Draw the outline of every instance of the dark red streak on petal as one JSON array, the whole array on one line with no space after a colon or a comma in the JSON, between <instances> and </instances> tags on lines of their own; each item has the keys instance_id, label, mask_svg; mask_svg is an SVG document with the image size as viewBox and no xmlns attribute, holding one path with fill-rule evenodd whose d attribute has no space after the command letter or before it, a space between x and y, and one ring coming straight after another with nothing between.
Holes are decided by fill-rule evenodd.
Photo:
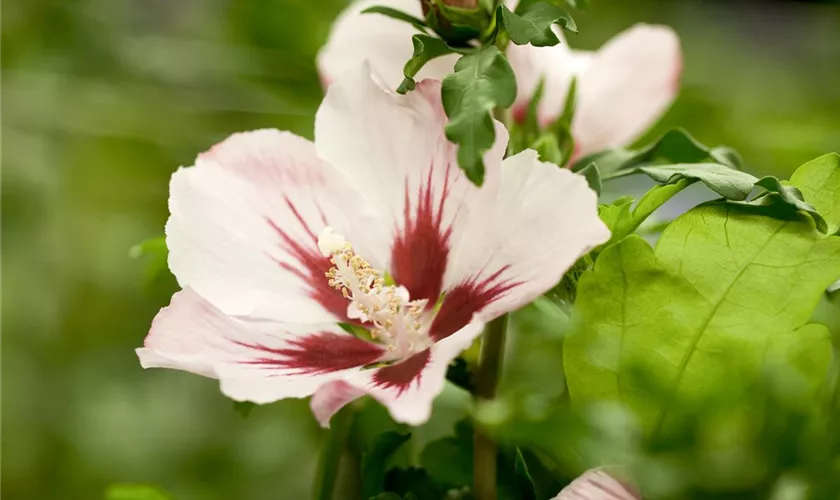
<instances>
[{"instance_id":1,"label":"dark red streak on petal","mask_svg":"<svg viewBox=\"0 0 840 500\"><path fill-rule=\"evenodd\" d=\"M446 166L446 179L436 207L434 205L432 182L434 166L430 167L425 186L421 185L416 207L412 208L407 179L405 189L404 226L402 234L395 235L392 251L392 273L396 282L407 289L412 300L429 299L429 308L434 305L440 295L450 247L449 240L452 228L442 228L443 207L449 191L450 164Z\"/></svg>"},{"instance_id":2,"label":"dark red streak on petal","mask_svg":"<svg viewBox=\"0 0 840 500\"><path fill-rule=\"evenodd\" d=\"M383 355L383 349L375 344L361 340L349 335L329 332L321 332L297 338L288 342L288 347L277 349L255 344L250 344L239 342L235 343L269 354L269 356L241 362L245 364L258 365L270 368L279 368L293 370L290 374L301 375L317 375L359 367L375 362Z\"/></svg>"},{"instance_id":3,"label":"dark red streak on petal","mask_svg":"<svg viewBox=\"0 0 840 500\"><path fill-rule=\"evenodd\" d=\"M447 293L439 311L434 319L430 329L430 335L435 341L439 341L458 331L470 322L473 315L514 288L522 283L508 279L498 280L501 276L510 266L504 266L485 279L479 282L475 277L456 286Z\"/></svg>"},{"instance_id":4,"label":"dark red streak on petal","mask_svg":"<svg viewBox=\"0 0 840 500\"><path fill-rule=\"evenodd\" d=\"M309 286L309 296L318 302L327 310L343 321L348 321L346 314L348 301L342 295L340 291L329 286L326 274L332 265L328 258L324 257L317 248L317 238L312 231L305 223L292 203L287 198L287 203L295 216L312 239L312 245L304 245L290 237L286 232L270 219L266 218L267 223L271 226L281 239L281 244L286 252L293 256L299 265L295 266L287 262L283 262L275 259L281 267L299 278Z\"/></svg>"},{"instance_id":5,"label":"dark red streak on petal","mask_svg":"<svg viewBox=\"0 0 840 500\"><path fill-rule=\"evenodd\" d=\"M422 371L426 366L430 358L430 352L428 349L413 355L400 363L384 367L377 370L373 377L373 383L379 387L392 389L396 389L398 396L410 388L411 384L415 381L420 385Z\"/></svg>"}]
</instances>

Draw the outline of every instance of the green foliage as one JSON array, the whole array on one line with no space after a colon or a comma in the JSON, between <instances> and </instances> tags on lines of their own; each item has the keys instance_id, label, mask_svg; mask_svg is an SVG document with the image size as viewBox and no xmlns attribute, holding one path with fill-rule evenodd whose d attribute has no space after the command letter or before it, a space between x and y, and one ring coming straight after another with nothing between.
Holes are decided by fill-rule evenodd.
<instances>
[{"instance_id":1,"label":"green foliage","mask_svg":"<svg viewBox=\"0 0 840 500\"><path fill-rule=\"evenodd\" d=\"M115 484L109 486L106 491L104 496L104 500L173 500L171 497L159 489L153 486L141 484Z\"/></svg>"},{"instance_id":2,"label":"green foliage","mask_svg":"<svg viewBox=\"0 0 840 500\"><path fill-rule=\"evenodd\" d=\"M256 404L251 402L245 401L233 401L233 408L236 413L243 418L248 418L248 417L256 405Z\"/></svg>"},{"instance_id":3,"label":"green foliage","mask_svg":"<svg viewBox=\"0 0 840 500\"><path fill-rule=\"evenodd\" d=\"M492 113L497 108L506 108L513 104L516 94L516 82L512 69L503 54L495 46L485 46L461 57L455 66L455 72L444 78L442 86L442 102L449 120L445 130L447 138L458 145L458 163L470 180L480 186L483 182L484 176L483 153L491 147L495 139L495 131Z\"/></svg>"},{"instance_id":4,"label":"green foliage","mask_svg":"<svg viewBox=\"0 0 840 500\"><path fill-rule=\"evenodd\" d=\"M419 30L425 32L426 30L425 21L422 20L402 11L388 6L377 5L366 8L361 12L364 14L378 14L411 24Z\"/></svg>"},{"instance_id":5,"label":"green foliage","mask_svg":"<svg viewBox=\"0 0 840 500\"><path fill-rule=\"evenodd\" d=\"M403 70L405 78L398 87L397 92L403 94L415 88L416 84L414 77L426 63L433 59L453 52L453 49L448 46L444 41L439 38L428 35L417 34L412 37L413 49L413 56L406 62Z\"/></svg>"},{"instance_id":6,"label":"green foliage","mask_svg":"<svg viewBox=\"0 0 840 500\"><path fill-rule=\"evenodd\" d=\"M528 466L520 449L516 447L514 462L514 475L516 490L518 494L516 498L523 500L537 500L534 480L528 470Z\"/></svg>"},{"instance_id":7,"label":"green foliage","mask_svg":"<svg viewBox=\"0 0 840 500\"><path fill-rule=\"evenodd\" d=\"M658 164L700 163L713 162L724 164L736 169L740 167L740 159L734 151L727 147L708 148L695 139L684 130L679 128L670 130L653 142L639 149L614 148L588 155L578 160L571 169L577 171L592 162L596 163L604 176L608 178L621 171L626 171L638 166Z\"/></svg>"},{"instance_id":8,"label":"green foliage","mask_svg":"<svg viewBox=\"0 0 840 500\"><path fill-rule=\"evenodd\" d=\"M368 450L363 454L361 464L362 490L363 498L369 498L375 496L384 489L388 461L397 450L410 438L412 434L389 431L379 435Z\"/></svg>"},{"instance_id":9,"label":"green foliage","mask_svg":"<svg viewBox=\"0 0 840 500\"><path fill-rule=\"evenodd\" d=\"M688 179L684 178L672 184L654 186L634 205L632 198L626 197L619 198L609 205L600 205L599 210L599 216L610 229L612 234L610 239L604 246L620 241L637 230L642 223L658 208L691 183Z\"/></svg>"},{"instance_id":10,"label":"green foliage","mask_svg":"<svg viewBox=\"0 0 840 500\"><path fill-rule=\"evenodd\" d=\"M798 188L806 201L811 204L814 208L823 218L827 225L827 232L834 235L840 228L840 153L831 153L815 159L803 165L793 173L790 179L790 184Z\"/></svg>"},{"instance_id":11,"label":"green foliage","mask_svg":"<svg viewBox=\"0 0 840 500\"><path fill-rule=\"evenodd\" d=\"M636 171L643 172L661 184L670 184L685 179L698 180L702 182L708 187L725 198L735 200L744 200L753 189L758 179L751 175L718 163L694 163L692 164L674 164L655 166L638 167Z\"/></svg>"},{"instance_id":12,"label":"green foliage","mask_svg":"<svg viewBox=\"0 0 840 500\"><path fill-rule=\"evenodd\" d=\"M600 172L596 163L591 163L577 172L585 177L591 189L599 195L601 194L602 186L602 181Z\"/></svg>"},{"instance_id":13,"label":"green foliage","mask_svg":"<svg viewBox=\"0 0 840 500\"><path fill-rule=\"evenodd\" d=\"M544 1L537 2L531 1L522 1L513 13L504 5L498 5L496 17L499 29L504 29L507 35L514 44L521 45L530 44L537 47L557 45L561 41L552 30L553 24L558 24L570 32L577 32L577 28L573 19L565 10L554 4Z\"/></svg>"},{"instance_id":14,"label":"green foliage","mask_svg":"<svg viewBox=\"0 0 840 500\"><path fill-rule=\"evenodd\" d=\"M452 488L463 486L471 486L473 482L473 440L472 429L468 422L462 421L455 425L455 435L437 440L428 444L421 453L420 462L430 476L437 482Z\"/></svg>"},{"instance_id":15,"label":"green foliage","mask_svg":"<svg viewBox=\"0 0 840 500\"><path fill-rule=\"evenodd\" d=\"M814 219L817 229L825 234L829 230L826 222L816 209L810 204L804 201L803 195L797 187L788 185L782 181L772 176L767 176L755 182L755 185L766 189L766 192L749 202L752 205L775 207L787 212L798 210L808 213Z\"/></svg>"},{"instance_id":16,"label":"green foliage","mask_svg":"<svg viewBox=\"0 0 840 500\"><path fill-rule=\"evenodd\" d=\"M647 432L659 432L666 423L675 398L685 404L698 404L718 390L744 391L767 366L787 363L802 368L802 398L811 397L825 375L830 355L829 337L824 327L805 325L825 287L840 275L840 238L820 236L806 220L778 220L763 214L760 207L744 207L727 204L710 204L693 209L673 222L664 232L654 251L639 237L630 237L601 252L593 271L581 278L577 305L579 327L566 343L565 358L570 394L576 403L616 398L636 410ZM656 375L652 383L667 388L668 397L656 401L640 396L642 388L631 385L626 374L633 369ZM787 349L798 343L796 351Z\"/></svg>"}]
</instances>

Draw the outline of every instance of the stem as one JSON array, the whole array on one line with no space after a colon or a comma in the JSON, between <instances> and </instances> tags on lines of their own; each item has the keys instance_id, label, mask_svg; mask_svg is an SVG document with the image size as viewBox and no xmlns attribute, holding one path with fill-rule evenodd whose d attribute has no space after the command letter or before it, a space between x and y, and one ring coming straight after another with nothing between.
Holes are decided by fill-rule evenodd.
<instances>
[{"instance_id":1,"label":"stem","mask_svg":"<svg viewBox=\"0 0 840 500\"><path fill-rule=\"evenodd\" d=\"M482 341L479 365L477 371L474 395L476 400L491 400L495 397L504 353L504 344L508 318L506 314L490 322L486 327ZM497 451L496 444L491 438L477 429L474 436L474 484L475 500L496 500L497 496L496 488L497 480Z\"/></svg>"},{"instance_id":2,"label":"stem","mask_svg":"<svg viewBox=\"0 0 840 500\"><path fill-rule=\"evenodd\" d=\"M313 490L313 499L318 500L332 500L342 454L353 420L354 410L350 405L341 410L332 418L330 431L323 445L319 459Z\"/></svg>"}]
</instances>

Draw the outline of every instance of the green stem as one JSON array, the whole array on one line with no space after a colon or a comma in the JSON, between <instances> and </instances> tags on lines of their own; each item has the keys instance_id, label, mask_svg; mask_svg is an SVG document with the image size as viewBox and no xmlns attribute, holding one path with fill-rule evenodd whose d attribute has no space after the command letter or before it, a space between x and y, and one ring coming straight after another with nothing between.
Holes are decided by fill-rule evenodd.
<instances>
[{"instance_id":1,"label":"green stem","mask_svg":"<svg viewBox=\"0 0 840 500\"><path fill-rule=\"evenodd\" d=\"M351 406L347 406L338 412L331 420L331 428L322 448L313 489L313 499L318 500L332 500L342 454L351 426L354 414L354 410Z\"/></svg>"},{"instance_id":2,"label":"green stem","mask_svg":"<svg viewBox=\"0 0 840 500\"><path fill-rule=\"evenodd\" d=\"M477 401L484 400L491 400L495 397L504 353L504 345L507 326L508 316L504 315L488 323L483 336L479 364L476 375L474 396ZM491 438L477 429L474 436L474 486L475 500L496 500L497 496L497 449L496 444Z\"/></svg>"}]
</instances>

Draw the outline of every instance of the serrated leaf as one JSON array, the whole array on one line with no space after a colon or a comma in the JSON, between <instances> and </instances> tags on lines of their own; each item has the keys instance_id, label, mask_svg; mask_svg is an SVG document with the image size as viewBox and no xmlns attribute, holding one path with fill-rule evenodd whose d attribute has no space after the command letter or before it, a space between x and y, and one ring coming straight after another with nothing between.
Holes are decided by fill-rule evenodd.
<instances>
[{"instance_id":1,"label":"serrated leaf","mask_svg":"<svg viewBox=\"0 0 840 500\"><path fill-rule=\"evenodd\" d=\"M470 180L478 185L482 185L484 176L483 153L493 145L495 138L495 131L492 113L495 108L506 108L513 104L516 94L516 82L512 69L503 54L495 46L485 46L461 57L455 66L455 72L450 74L442 82L442 97L443 105L449 120L445 130L447 138L458 145L458 163Z\"/></svg>"},{"instance_id":2,"label":"serrated leaf","mask_svg":"<svg viewBox=\"0 0 840 500\"><path fill-rule=\"evenodd\" d=\"M703 145L684 130L677 128L669 131L653 142L639 149L634 150L623 148L610 149L588 155L576 161L571 170L576 171L592 162L597 163L605 180L617 172L626 170L639 166L657 164L674 164L715 162L724 164L736 169L740 165L733 163L737 156L731 149L722 147L711 149Z\"/></svg>"},{"instance_id":3,"label":"serrated leaf","mask_svg":"<svg viewBox=\"0 0 840 500\"><path fill-rule=\"evenodd\" d=\"M362 14L378 14L411 24L416 28L422 31L426 31L425 21L402 11L391 7L380 5L376 5L367 8L361 11Z\"/></svg>"},{"instance_id":4,"label":"serrated leaf","mask_svg":"<svg viewBox=\"0 0 840 500\"><path fill-rule=\"evenodd\" d=\"M415 88L416 83L413 77L418 73L423 66L431 60L455 52L443 40L429 35L415 35L412 37L413 49L413 55L404 65L403 72L405 77L397 89L398 93L403 94Z\"/></svg>"},{"instance_id":5,"label":"serrated leaf","mask_svg":"<svg viewBox=\"0 0 840 500\"><path fill-rule=\"evenodd\" d=\"M654 250L642 239L633 235L601 252L593 270L581 277L576 304L576 330L566 341L564 358L570 395L575 404L604 400L620 400L636 411L646 431L654 434L669 426L669 411L695 406L722 391L739 394L748 389L768 366L791 365L786 346L801 340L806 353L796 353L795 358L810 358L812 364L800 376L805 380L802 398L812 397L823 380L830 357L830 341L825 332L806 325L826 286L840 276L840 238L821 236L805 218L781 220L765 215L766 208L716 203L696 207L669 224ZM632 374L641 370L664 390L655 398Z\"/></svg>"},{"instance_id":6,"label":"serrated leaf","mask_svg":"<svg viewBox=\"0 0 840 500\"><path fill-rule=\"evenodd\" d=\"M790 179L790 184L797 187L804 196L804 200L813 206L816 212L820 214L827 224L827 232L834 235L840 228L840 153L830 153L817 158L799 167L792 175Z\"/></svg>"},{"instance_id":7,"label":"serrated leaf","mask_svg":"<svg viewBox=\"0 0 840 500\"><path fill-rule=\"evenodd\" d=\"M516 13L512 12L504 5L499 5L496 16L499 29L503 29L513 43L520 45L530 44L536 47L552 46L559 44L560 40L552 30L553 25L558 24L565 30L576 33L577 29L574 21L566 11L558 6L547 2L530 2L522 9L517 8Z\"/></svg>"},{"instance_id":8,"label":"serrated leaf","mask_svg":"<svg viewBox=\"0 0 840 500\"><path fill-rule=\"evenodd\" d=\"M154 486L142 484L113 484L108 487L104 496L104 500L173 500L170 496Z\"/></svg>"},{"instance_id":9,"label":"serrated leaf","mask_svg":"<svg viewBox=\"0 0 840 500\"><path fill-rule=\"evenodd\" d=\"M699 180L715 192L728 199L735 200L742 200L746 199L758 181L756 177L741 171L733 169L727 166L715 163L695 163L640 167L636 171L642 172L660 183L669 184L677 182L683 179Z\"/></svg>"},{"instance_id":10,"label":"serrated leaf","mask_svg":"<svg viewBox=\"0 0 840 500\"><path fill-rule=\"evenodd\" d=\"M408 433L401 433L394 431L388 431L379 435L368 450L364 453L361 461L362 489L363 498L369 498L378 494L383 490L387 471L386 465L391 456L412 436Z\"/></svg>"}]
</instances>

